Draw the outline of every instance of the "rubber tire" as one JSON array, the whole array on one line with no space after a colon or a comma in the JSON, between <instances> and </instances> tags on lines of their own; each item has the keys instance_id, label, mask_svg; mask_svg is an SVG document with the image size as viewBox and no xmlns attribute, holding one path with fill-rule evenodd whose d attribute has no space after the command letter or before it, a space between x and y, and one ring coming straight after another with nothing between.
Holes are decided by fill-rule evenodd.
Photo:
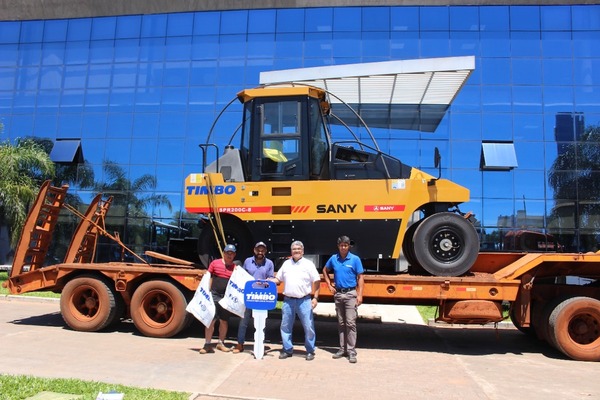
<instances>
[{"instance_id":1,"label":"rubber tire","mask_svg":"<svg viewBox=\"0 0 600 400\"><path fill-rule=\"evenodd\" d=\"M227 244L232 244L236 246L236 255L244 255L253 254L253 249L254 243L250 234L241 221L229 215L222 215L221 218L224 232ZM218 258L221 258L221 254L217 246L214 234L210 223L207 223L200 233L198 244L198 254L202 265L207 268L211 261Z\"/></svg>"},{"instance_id":2,"label":"rubber tire","mask_svg":"<svg viewBox=\"0 0 600 400\"><path fill-rule=\"evenodd\" d=\"M431 215L423 220L416 229L413 239L416 260L426 271L436 276L459 276L467 273L476 260L479 252L479 241L477 233L473 225L463 217L449 212L444 212ZM452 244L452 252L444 251L439 244Z\"/></svg>"},{"instance_id":3,"label":"rubber tire","mask_svg":"<svg viewBox=\"0 0 600 400\"><path fill-rule=\"evenodd\" d=\"M414 233L419 225L423 221L421 220L414 223L407 228L403 240L402 247L402 251L409 265L418 265L415 257L414 246L413 241Z\"/></svg>"},{"instance_id":4,"label":"rubber tire","mask_svg":"<svg viewBox=\"0 0 600 400\"><path fill-rule=\"evenodd\" d=\"M149 337L165 338L174 336L183 330L190 322L186 308L188 303L184 294L172 283L165 280L152 280L143 283L136 289L132 297L130 307L130 313L134 324L140 333Z\"/></svg>"},{"instance_id":5,"label":"rubber tire","mask_svg":"<svg viewBox=\"0 0 600 400\"><path fill-rule=\"evenodd\" d=\"M100 331L114 322L118 315L118 310L115 290L110 287L108 283L97 277L88 275L84 275L70 280L64 287L60 299L60 308L63 319L68 326L74 330L78 331L93 332Z\"/></svg>"},{"instance_id":6,"label":"rubber tire","mask_svg":"<svg viewBox=\"0 0 600 400\"><path fill-rule=\"evenodd\" d=\"M550 346L557 347L553 341L549 331L549 320L552 313L557 306L564 301L572 297L572 295L559 295L559 296L548 301L543 305L541 312L536 315L535 324L535 332L538 339L547 342Z\"/></svg>"},{"instance_id":7,"label":"rubber tire","mask_svg":"<svg viewBox=\"0 0 600 400\"><path fill-rule=\"evenodd\" d=\"M509 314L510 319L513 324L519 331L523 333L531 336L535 335L535 329L531 325L528 327L524 327L520 325L516 317L514 303L511 303Z\"/></svg>"},{"instance_id":8,"label":"rubber tire","mask_svg":"<svg viewBox=\"0 0 600 400\"><path fill-rule=\"evenodd\" d=\"M402 249L404 256L408 263L408 272L412 275L429 275L420 265L417 261L415 255L413 237L414 239L414 233L419 225L424 220L419 220L408 227L403 238Z\"/></svg>"},{"instance_id":9,"label":"rubber tire","mask_svg":"<svg viewBox=\"0 0 600 400\"><path fill-rule=\"evenodd\" d=\"M114 315L112 319L108 324L107 327L111 327L116 325L121 322L121 319L125 317L126 305L124 300L122 296L117 292L116 294L115 292L115 310Z\"/></svg>"},{"instance_id":10,"label":"rubber tire","mask_svg":"<svg viewBox=\"0 0 600 400\"><path fill-rule=\"evenodd\" d=\"M600 301L594 298L578 296L569 298L565 300L555 307L550 316L548 324L548 333L554 346L564 354L572 359L579 361L600 361Z\"/></svg>"}]
</instances>

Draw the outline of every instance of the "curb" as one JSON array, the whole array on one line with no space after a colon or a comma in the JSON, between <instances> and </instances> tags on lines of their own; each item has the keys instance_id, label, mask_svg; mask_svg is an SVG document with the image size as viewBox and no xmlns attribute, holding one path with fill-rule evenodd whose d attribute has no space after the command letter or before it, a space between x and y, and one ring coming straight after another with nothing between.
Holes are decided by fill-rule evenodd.
<instances>
[{"instance_id":1,"label":"curb","mask_svg":"<svg viewBox=\"0 0 600 400\"><path fill-rule=\"evenodd\" d=\"M458 328L479 329L483 328L488 329L518 329L509 321L503 321L496 323L474 324L457 324L447 323L439 321L435 321L434 319L428 319L427 326L439 328Z\"/></svg>"},{"instance_id":2,"label":"curb","mask_svg":"<svg viewBox=\"0 0 600 400\"><path fill-rule=\"evenodd\" d=\"M58 303L60 300L60 298L41 297L37 296L12 295L0 295L0 300L9 301L18 301L31 302L54 303Z\"/></svg>"}]
</instances>

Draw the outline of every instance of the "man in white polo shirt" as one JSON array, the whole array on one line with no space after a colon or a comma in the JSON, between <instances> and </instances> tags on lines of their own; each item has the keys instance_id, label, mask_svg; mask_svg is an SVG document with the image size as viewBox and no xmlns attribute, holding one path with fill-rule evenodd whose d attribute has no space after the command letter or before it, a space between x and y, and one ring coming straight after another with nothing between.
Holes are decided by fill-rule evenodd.
<instances>
[{"instance_id":1,"label":"man in white polo shirt","mask_svg":"<svg viewBox=\"0 0 600 400\"><path fill-rule=\"evenodd\" d=\"M277 284L284 283L284 300L282 308L282 319L280 328L283 348L279 358L284 359L291 357L293 353L292 332L296 314L297 314L304 330L306 354L306 360L310 361L314 359L316 336L315 332L313 310L317 304L320 286L320 276L313 262L303 257L304 253L304 244L300 241L294 241L291 245L291 258L285 261L273 279Z\"/></svg>"}]
</instances>

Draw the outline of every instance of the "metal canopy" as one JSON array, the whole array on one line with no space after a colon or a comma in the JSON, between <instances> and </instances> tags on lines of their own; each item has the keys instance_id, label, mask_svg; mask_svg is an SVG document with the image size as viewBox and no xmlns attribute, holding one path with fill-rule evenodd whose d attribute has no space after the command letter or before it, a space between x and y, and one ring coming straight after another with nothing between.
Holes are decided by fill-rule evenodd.
<instances>
[{"instance_id":1,"label":"metal canopy","mask_svg":"<svg viewBox=\"0 0 600 400\"><path fill-rule=\"evenodd\" d=\"M298 84L309 85L325 89L340 99L330 96L333 111L339 116L341 109L339 105L342 101L349 104L356 109L369 126L432 132L436 129L448 108L474 69L475 60L472 55L462 57L453 57L352 64L264 72L260 74L260 84ZM351 117L351 113L342 113L346 123L351 123L345 117Z\"/></svg>"},{"instance_id":2,"label":"metal canopy","mask_svg":"<svg viewBox=\"0 0 600 400\"><path fill-rule=\"evenodd\" d=\"M79 164L84 162L83 154L81 146L81 139L57 139L54 144L49 156L52 161L56 163L70 164L75 163L79 163Z\"/></svg>"},{"instance_id":3,"label":"metal canopy","mask_svg":"<svg viewBox=\"0 0 600 400\"><path fill-rule=\"evenodd\" d=\"M483 142L481 155L480 168L484 170L509 170L518 167L517 158L513 142Z\"/></svg>"}]
</instances>

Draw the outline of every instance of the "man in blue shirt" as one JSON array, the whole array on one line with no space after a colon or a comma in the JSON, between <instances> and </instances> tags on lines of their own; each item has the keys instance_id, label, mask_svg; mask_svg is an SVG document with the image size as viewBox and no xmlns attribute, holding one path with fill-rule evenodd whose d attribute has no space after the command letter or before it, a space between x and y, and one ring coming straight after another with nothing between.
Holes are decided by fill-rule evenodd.
<instances>
[{"instance_id":1,"label":"man in blue shirt","mask_svg":"<svg viewBox=\"0 0 600 400\"><path fill-rule=\"evenodd\" d=\"M364 285L363 268L361 258L350 252L351 242L349 236L342 236L337 239L338 253L331 256L323 269L323 277L333 295L337 314L340 348L332 357L336 359L347 356L350 363L357 363L356 350L357 329L356 325L357 315L357 307L361 305ZM329 273L334 272L334 284L332 284Z\"/></svg>"},{"instance_id":2,"label":"man in blue shirt","mask_svg":"<svg viewBox=\"0 0 600 400\"><path fill-rule=\"evenodd\" d=\"M261 241L254 246L254 256L247 258L244 262L243 267L249 274L253 276L255 280L266 280L274 276L274 265L272 261L266 257L267 247L265 243ZM247 328L252 316L252 309L246 308L244 316L240 321L238 329L238 344L233 348L233 353L239 353L244 351L244 345Z\"/></svg>"}]
</instances>

